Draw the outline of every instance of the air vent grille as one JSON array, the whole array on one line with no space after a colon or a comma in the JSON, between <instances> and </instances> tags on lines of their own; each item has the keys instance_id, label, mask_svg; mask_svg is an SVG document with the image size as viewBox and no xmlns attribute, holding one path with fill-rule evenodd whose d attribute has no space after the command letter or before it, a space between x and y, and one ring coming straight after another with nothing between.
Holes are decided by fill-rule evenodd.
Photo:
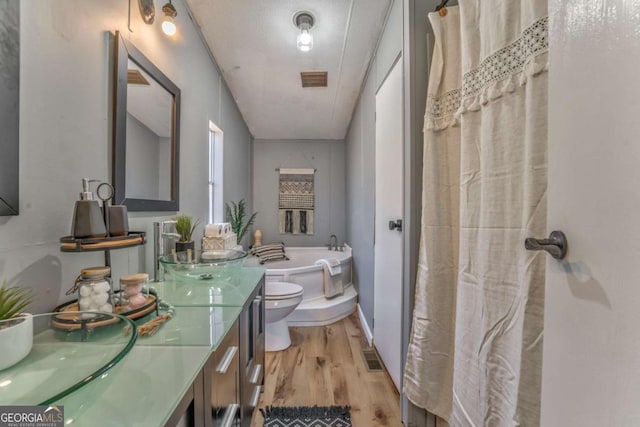
<instances>
[{"instance_id":1,"label":"air vent grille","mask_svg":"<svg viewBox=\"0 0 640 427\"><path fill-rule=\"evenodd\" d=\"M128 84L147 85L151 85L138 69L129 69L127 73L127 80Z\"/></svg>"},{"instance_id":2,"label":"air vent grille","mask_svg":"<svg viewBox=\"0 0 640 427\"><path fill-rule=\"evenodd\" d=\"M372 372L375 371L383 371L383 366L375 349L373 348L362 348L362 354L368 371Z\"/></svg>"},{"instance_id":3,"label":"air vent grille","mask_svg":"<svg viewBox=\"0 0 640 427\"><path fill-rule=\"evenodd\" d=\"M327 71L315 71L311 72L301 72L301 82L303 88L310 87L327 87L328 75Z\"/></svg>"}]
</instances>

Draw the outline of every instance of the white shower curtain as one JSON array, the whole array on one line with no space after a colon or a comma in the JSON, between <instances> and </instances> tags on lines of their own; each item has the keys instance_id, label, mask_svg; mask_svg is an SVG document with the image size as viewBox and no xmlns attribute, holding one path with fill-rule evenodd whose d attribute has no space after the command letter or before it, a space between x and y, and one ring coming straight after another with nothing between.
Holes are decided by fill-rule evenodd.
<instances>
[{"instance_id":1,"label":"white shower curtain","mask_svg":"<svg viewBox=\"0 0 640 427\"><path fill-rule=\"evenodd\" d=\"M414 403L445 419L449 419L452 405L454 349L456 283L458 260L459 219L460 141L460 128L452 125L456 122L455 114L460 107L461 91L460 23L458 7L450 7L446 19L441 18L437 12L428 15L435 35L434 51L429 79L424 134L424 149L421 242L419 254L418 279L408 359L405 370L404 391Z\"/></svg>"},{"instance_id":2,"label":"white shower curtain","mask_svg":"<svg viewBox=\"0 0 640 427\"><path fill-rule=\"evenodd\" d=\"M412 333L405 373L404 390L410 400L455 426L538 426L539 422L544 289L544 254L524 251L524 237L545 235L546 231L547 73L548 49L546 0L460 0L459 12L430 18L441 20L434 27L450 25L444 22L460 20L461 90L460 104L455 116L459 122L459 158L443 155L431 147L442 139L441 133L454 134L450 129L456 120L434 121L428 100L425 141L423 230ZM451 153L456 143L447 136L447 149ZM460 173L455 177L445 174L458 167ZM439 199L430 193L435 186L440 189ZM455 65L444 63L443 70L456 70ZM444 259L457 253L457 262ZM446 61L454 57L443 53ZM451 220L459 216L459 225ZM459 200L459 210L452 201Z\"/></svg>"}]
</instances>

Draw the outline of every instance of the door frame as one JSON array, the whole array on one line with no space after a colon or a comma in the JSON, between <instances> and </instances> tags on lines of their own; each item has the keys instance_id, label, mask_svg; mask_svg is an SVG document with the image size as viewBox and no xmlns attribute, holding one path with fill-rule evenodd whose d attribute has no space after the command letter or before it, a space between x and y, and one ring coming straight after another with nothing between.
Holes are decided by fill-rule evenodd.
<instances>
[{"instance_id":1,"label":"door frame","mask_svg":"<svg viewBox=\"0 0 640 427\"><path fill-rule=\"evenodd\" d=\"M432 30L426 18L428 12L432 12L438 2L418 0L403 0L403 42L402 40L404 79L404 148L405 152L404 163L404 219L403 226L405 230L404 241L404 280L402 346L402 356L403 372L408 350L415 297L415 281L417 273L422 211L422 187L423 129L427 92L427 83L434 40ZM402 420L405 426L411 425L416 427L435 426L435 417L412 404L400 390ZM458 3L454 1L451 5Z\"/></svg>"}]
</instances>

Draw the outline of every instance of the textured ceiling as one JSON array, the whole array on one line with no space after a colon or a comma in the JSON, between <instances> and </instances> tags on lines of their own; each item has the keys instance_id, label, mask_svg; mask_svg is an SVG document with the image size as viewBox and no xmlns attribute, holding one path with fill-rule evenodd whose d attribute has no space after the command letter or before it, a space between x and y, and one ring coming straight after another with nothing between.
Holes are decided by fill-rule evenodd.
<instances>
[{"instance_id":1,"label":"textured ceiling","mask_svg":"<svg viewBox=\"0 0 640 427\"><path fill-rule=\"evenodd\" d=\"M186 0L189 6L254 137L258 139L344 139L365 73L384 22L390 0ZM297 28L293 25L293 15L300 10L309 10L315 16L316 22L311 32L314 38L314 48L309 52L300 52L296 47ZM302 88L300 78L301 71L328 71L328 88Z\"/></svg>"}]
</instances>

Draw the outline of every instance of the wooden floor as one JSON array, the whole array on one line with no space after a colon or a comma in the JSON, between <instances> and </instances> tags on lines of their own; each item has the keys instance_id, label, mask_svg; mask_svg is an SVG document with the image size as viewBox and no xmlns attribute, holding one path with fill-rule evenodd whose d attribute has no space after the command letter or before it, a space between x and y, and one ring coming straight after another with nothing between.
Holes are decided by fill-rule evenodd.
<instances>
[{"instance_id":1,"label":"wooden floor","mask_svg":"<svg viewBox=\"0 0 640 427\"><path fill-rule=\"evenodd\" d=\"M266 352L266 371L265 384L259 406L311 406L350 405L353 427L401 426L398 392L386 372L368 372L361 354L361 348L369 346L362 333L357 314L355 313L349 317L330 325L319 327L306 327L290 328L292 346L282 352ZM261 427L263 423L263 416L256 410L251 427Z\"/></svg>"}]
</instances>

